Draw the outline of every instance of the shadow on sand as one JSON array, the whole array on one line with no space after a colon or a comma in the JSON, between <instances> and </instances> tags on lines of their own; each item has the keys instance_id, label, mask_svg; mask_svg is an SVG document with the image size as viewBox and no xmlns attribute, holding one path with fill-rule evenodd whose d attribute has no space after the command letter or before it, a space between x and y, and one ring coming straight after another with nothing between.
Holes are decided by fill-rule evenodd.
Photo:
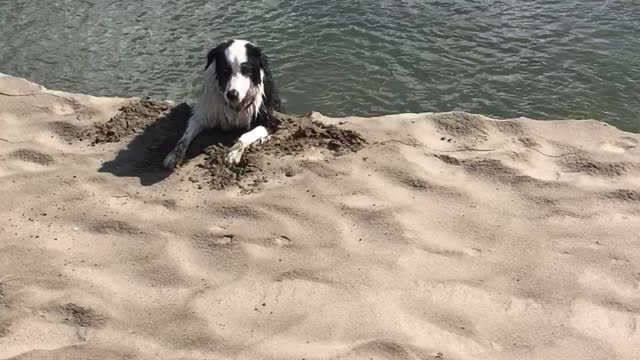
<instances>
[{"instance_id":1,"label":"shadow on sand","mask_svg":"<svg viewBox=\"0 0 640 360\"><path fill-rule=\"evenodd\" d=\"M124 149L120 150L114 159L106 162L100 167L99 172L110 173L119 177L138 177L142 186L152 185L165 179L172 174L162 167L163 158L173 149L184 130L191 113L191 108L186 102L175 106L165 115L149 120L149 125L131 140ZM227 146L231 146L239 134L235 133L223 133L217 130L210 130L202 133L192 142L187 152L185 162L199 155L208 147L215 144L221 144Z\"/></svg>"}]
</instances>

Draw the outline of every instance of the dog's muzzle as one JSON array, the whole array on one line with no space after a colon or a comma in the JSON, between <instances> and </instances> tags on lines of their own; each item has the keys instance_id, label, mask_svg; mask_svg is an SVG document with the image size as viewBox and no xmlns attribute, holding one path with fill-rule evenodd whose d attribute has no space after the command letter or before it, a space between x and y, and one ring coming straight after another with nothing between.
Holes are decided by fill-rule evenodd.
<instances>
[{"instance_id":1,"label":"dog's muzzle","mask_svg":"<svg viewBox=\"0 0 640 360\"><path fill-rule=\"evenodd\" d=\"M238 103L239 94L237 90L233 89L226 92L226 96L227 100L231 103Z\"/></svg>"}]
</instances>

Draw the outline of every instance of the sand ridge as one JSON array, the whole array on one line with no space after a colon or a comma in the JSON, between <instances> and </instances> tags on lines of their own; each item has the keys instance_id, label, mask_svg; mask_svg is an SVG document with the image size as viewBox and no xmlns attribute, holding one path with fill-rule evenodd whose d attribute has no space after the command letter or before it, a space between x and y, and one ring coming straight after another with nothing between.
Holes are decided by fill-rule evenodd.
<instances>
[{"instance_id":1,"label":"sand ridge","mask_svg":"<svg viewBox=\"0 0 640 360\"><path fill-rule=\"evenodd\" d=\"M141 103L139 99L101 98L48 90L20 78L0 76L0 359L624 359L637 359L640 347L640 246L640 137L595 121L536 121L524 118L501 121L465 113L402 114L371 118L329 118L315 112L305 117L290 117L292 124L317 124L301 127L308 145L278 154L298 125L247 159L261 169L219 190L211 189L211 155L201 150L229 142L222 135L204 134L187 164L170 175L156 166L173 139L151 136L178 129L189 108L182 104L157 105L158 112L133 112L128 122L147 116L155 122L132 126L133 132L107 143L79 136L122 115L121 108ZM340 147L320 135L328 131L360 135L355 151L334 151Z\"/></svg>"}]
</instances>

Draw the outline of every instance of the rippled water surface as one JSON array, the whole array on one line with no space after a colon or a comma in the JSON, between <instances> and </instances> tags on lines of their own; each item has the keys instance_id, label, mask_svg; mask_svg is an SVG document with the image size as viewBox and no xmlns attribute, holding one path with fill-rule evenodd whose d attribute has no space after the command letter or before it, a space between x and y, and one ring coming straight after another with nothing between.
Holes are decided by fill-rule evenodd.
<instances>
[{"instance_id":1,"label":"rippled water surface","mask_svg":"<svg viewBox=\"0 0 640 360\"><path fill-rule=\"evenodd\" d=\"M640 131L640 0L404 0L390 1L272 0L216 1L194 0L0 0L0 72L27 77L48 87L100 95L153 96L192 101L196 98L207 49L226 38L246 38L263 47L269 54L287 111L298 113L315 110L331 115L369 115L402 112L463 110L501 117L526 116L537 118L598 118L628 130Z\"/></svg>"}]
</instances>

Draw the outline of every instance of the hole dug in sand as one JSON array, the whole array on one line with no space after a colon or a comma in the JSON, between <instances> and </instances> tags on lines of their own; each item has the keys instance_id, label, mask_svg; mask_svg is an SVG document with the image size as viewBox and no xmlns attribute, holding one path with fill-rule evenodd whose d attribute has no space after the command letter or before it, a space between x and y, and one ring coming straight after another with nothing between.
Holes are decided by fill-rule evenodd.
<instances>
[{"instance_id":1,"label":"hole dug in sand","mask_svg":"<svg viewBox=\"0 0 640 360\"><path fill-rule=\"evenodd\" d=\"M228 166L223 160L229 147L220 144L211 146L204 150L207 155L206 161L202 166L211 176L210 187L219 191L231 185L239 185L243 178L250 174L254 176L254 181L263 182L268 181L266 167L261 161L263 157L278 158L286 156L295 156L314 148L321 148L328 149L332 156L339 156L360 150L366 142L357 132L339 128L334 125L328 125L306 118L300 118L277 114L281 121L281 127L275 135L270 140L263 144L251 147L245 154L240 164L236 166ZM283 170L286 177L291 177L291 170Z\"/></svg>"},{"instance_id":2,"label":"hole dug in sand","mask_svg":"<svg viewBox=\"0 0 640 360\"><path fill-rule=\"evenodd\" d=\"M280 129L264 144L253 146L247 150L241 163L236 166L225 165L224 156L241 133L225 133L215 130L205 131L193 141L186 157L187 161L203 153L206 155L203 163L198 164L197 168L178 169L174 172L188 172L194 183L199 181L194 179L206 179L211 189L222 190L232 186L243 186L242 183L253 181L249 188L254 188L260 183L268 181L270 176L287 171L271 165L269 160L283 157L299 155L311 149L325 150L328 156L335 157L360 150L366 143L365 139L357 132L332 125L328 125L305 116L297 117L277 113L276 116L281 120ZM122 142L130 136L135 135L113 160L104 163L100 170L119 176L139 177L143 185L150 185L169 177L171 173L162 168L162 161L175 145L185 128L191 112L190 106L184 103L171 107L169 103L153 100L139 100L122 107L116 115L105 123L98 124L84 131L84 136L95 146L107 143Z\"/></svg>"}]
</instances>

